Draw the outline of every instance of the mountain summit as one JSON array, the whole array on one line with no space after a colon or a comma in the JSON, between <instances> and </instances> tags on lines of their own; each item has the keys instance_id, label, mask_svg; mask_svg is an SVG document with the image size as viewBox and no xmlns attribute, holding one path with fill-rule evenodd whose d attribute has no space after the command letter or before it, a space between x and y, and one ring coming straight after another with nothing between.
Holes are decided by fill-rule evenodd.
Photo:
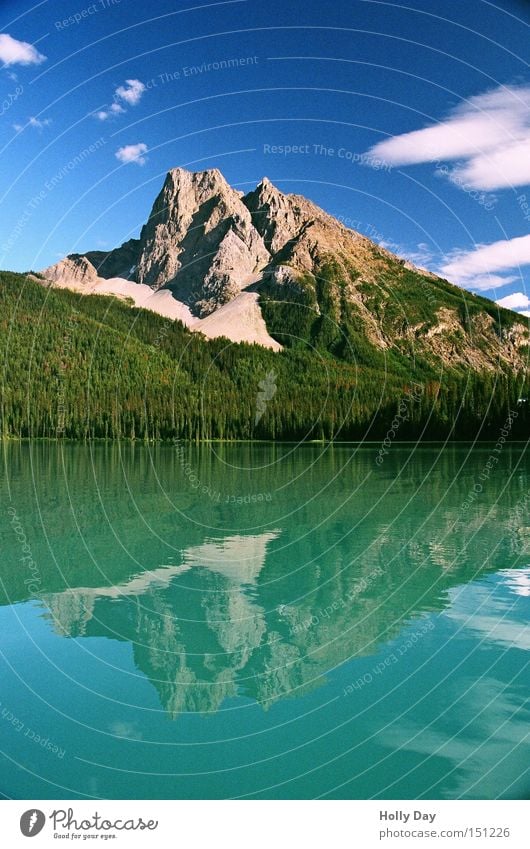
<instances>
[{"instance_id":1,"label":"mountain summit","mask_svg":"<svg viewBox=\"0 0 530 849\"><path fill-rule=\"evenodd\" d=\"M469 293L401 259L340 222L301 195L283 193L266 178L246 196L230 186L217 168L194 173L178 167L169 171L140 235L108 253L97 251L70 255L42 273L52 285L87 292L112 294L179 321L209 337L225 336L233 341L255 342L271 348L309 346L349 361L374 364L383 357L425 359L431 364L494 371L499 367L522 368L528 343L528 322L488 300Z\"/></svg>"}]
</instances>

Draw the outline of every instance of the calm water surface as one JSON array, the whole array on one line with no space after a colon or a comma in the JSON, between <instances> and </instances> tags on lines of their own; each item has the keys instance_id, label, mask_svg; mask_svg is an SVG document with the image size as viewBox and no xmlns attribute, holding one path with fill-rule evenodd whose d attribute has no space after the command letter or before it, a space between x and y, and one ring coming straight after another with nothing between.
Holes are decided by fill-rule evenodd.
<instances>
[{"instance_id":1,"label":"calm water surface","mask_svg":"<svg viewBox=\"0 0 530 849\"><path fill-rule=\"evenodd\" d=\"M0 794L16 798L496 798L519 798L530 794L529 756L530 466L522 447L504 447L494 468L484 471L493 447L393 445L382 466L376 466L377 446L222 445L176 448L168 446L12 444L3 447L0 591Z\"/></svg>"}]
</instances>

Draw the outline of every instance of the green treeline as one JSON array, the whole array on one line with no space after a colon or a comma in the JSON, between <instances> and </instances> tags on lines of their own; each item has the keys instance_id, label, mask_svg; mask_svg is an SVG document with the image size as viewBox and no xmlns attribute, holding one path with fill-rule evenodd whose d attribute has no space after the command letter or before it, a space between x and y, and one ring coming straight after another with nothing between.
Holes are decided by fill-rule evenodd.
<instances>
[{"instance_id":1,"label":"green treeline","mask_svg":"<svg viewBox=\"0 0 530 849\"><path fill-rule=\"evenodd\" d=\"M324 318L317 326L312 316L307 345L296 344L277 354L258 345L234 344L225 339L207 340L175 322L107 296L83 296L67 290L47 289L23 275L0 271L1 406L0 431L3 437L194 440L207 439L380 439L392 428L394 439L427 438L497 438L511 408L519 413L510 426L512 438L527 437L528 427L527 390L522 374L449 370L426 358L410 358L400 351L381 352L370 345L352 314L341 318L344 329L330 331ZM325 280L319 298L326 302Z\"/></svg>"}]
</instances>

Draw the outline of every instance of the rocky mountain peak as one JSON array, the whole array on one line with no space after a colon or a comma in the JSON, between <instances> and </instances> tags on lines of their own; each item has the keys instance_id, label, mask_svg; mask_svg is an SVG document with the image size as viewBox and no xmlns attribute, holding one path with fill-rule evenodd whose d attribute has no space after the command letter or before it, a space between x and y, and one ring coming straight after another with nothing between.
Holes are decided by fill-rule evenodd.
<instances>
[{"instance_id":1,"label":"rocky mountain peak","mask_svg":"<svg viewBox=\"0 0 530 849\"><path fill-rule=\"evenodd\" d=\"M229 300L244 288L255 273L269 261L269 255L260 235L252 223L251 214L242 201L240 194L229 185L217 168L195 173L178 167L169 172L140 236L140 251L136 272L136 281L157 288L168 285L179 299L185 302L200 315L206 315Z\"/></svg>"},{"instance_id":2,"label":"rocky mountain peak","mask_svg":"<svg viewBox=\"0 0 530 849\"><path fill-rule=\"evenodd\" d=\"M235 193L222 174L218 169L214 168L201 171L193 172L183 168L177 167L167 172L162 191L171 193L191 191L198 197L204 198L224 193L228 194Z\"/></svg>"},{"instance_id":3,"label":"rocky mountain peak","mask_svg":"<svg viewBox=\"0 0 530 849\"><path fill-rule=\"evenodd\" d=\"M208 336L227 336L235 341L257 342L275 349L295 337L346 356L361 332L374 357L396 348L403 356L414 342L415 350L438 362L471 364L475 368L494 369L498 359L513 365L522 361L518 352L529 336L519 323L511 337L498 335L495 310L488 301L471 303L471 319L464 319L461 290L414 267L344 225L302 195L283 192L266 177L246 196L230 186L217 168L196 172L176 168L169 170L139 239L132 239L113 251L71 255L45 272L45 277L58 285L88 291L111 292L181 320ZM472 331L480 340L475 346L467 336Z\"/></svg>"},{"instance_id":4,"label":"rocky mountain peak","mask_svg":"<svg viewBox=\"0 0 530 849\"><path fill-rule=\"evenodd\" d=\"M316 236L313 242L323 239L328 242L342 238L346 231L350 239L356 236L353 231L347 231L338 221L301 195L284 193L280 190L265 177L255 189L244 197L243 201L251 213L253 224L261 235L267 248L277 262L291 261L302 270L313 271L314 260L309 245L311 238L307 238L309 232Z\"/></svg>"},{"instance_id":5,"label":"rocky mountain peak","mask_svg":"<svg viewBox=\"0 0 530 849\"><path fill-rule=\"evenodd\" d=\"M243 198L243 202L251 214L253 224L262 237L267 248L272 254L277 253L286 242L295 237L304 222L299 209L290 196L283 193L265 177L257 187Z\"/></svg>"},{"instance_id":6,"label":"rocky mountain peak","mask_svg":"<svg viewBox=\"0 0 530 849\"><path fill-rule=\"evenodd\" d=\"M45 269L44 273L47 279L52 281L56 285L60 287L70 287L74 288L83 287L88 287L97 283L98 279L98 271L85 255L72 254L59 262Z\"/></svg>"}]
</instances>

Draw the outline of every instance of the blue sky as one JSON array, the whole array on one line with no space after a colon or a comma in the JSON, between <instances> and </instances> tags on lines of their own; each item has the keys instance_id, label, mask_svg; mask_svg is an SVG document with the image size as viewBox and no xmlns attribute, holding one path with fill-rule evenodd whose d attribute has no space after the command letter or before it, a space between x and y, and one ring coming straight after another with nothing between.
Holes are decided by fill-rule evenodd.
<instances>
[{"instance_id":1,"label":"blue sky","mask_svg":"<svg viewBox=\"0 0 530 849\"><path fill-rule=\"evenodd\" d=\"M21 0L3 0L0 11L0 123L1 169L0 267L16 270L41 269L70 252L110 248L139 233L168 168L180 166L196 170L218 166L230 183L247 192L265 175L283 190L304 194L361 233L466 287L526 313L530 310L527 287L530 246L530 2L506 0L501 5L479 0L409 0L405 2L350 0L328 4L295 0L241 0L213 4L160 0L150 4L133 0L50 0L34 4Z\"/></svg>"}]
</instances>

